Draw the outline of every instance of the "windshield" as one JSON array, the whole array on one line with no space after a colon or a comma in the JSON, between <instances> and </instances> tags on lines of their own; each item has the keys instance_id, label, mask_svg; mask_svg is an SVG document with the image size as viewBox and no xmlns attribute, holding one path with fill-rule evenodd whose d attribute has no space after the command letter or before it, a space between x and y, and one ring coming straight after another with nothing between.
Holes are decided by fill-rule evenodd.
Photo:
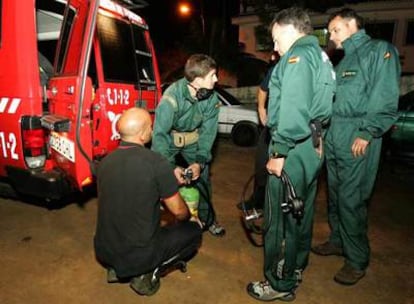
<instances>
[{"instance_id":1,"label":"windshield","mask_svg":"<svg viewBox=\"0 0 414 304\"><path fill-rule=\"evenodd\" d=\"M219 96L220 101L224 104L233 106L236 105L241 105L241 102L234 96L230 94L230 93L219 87L214 88L217 92Z\"/></svg>"}]
</instances>

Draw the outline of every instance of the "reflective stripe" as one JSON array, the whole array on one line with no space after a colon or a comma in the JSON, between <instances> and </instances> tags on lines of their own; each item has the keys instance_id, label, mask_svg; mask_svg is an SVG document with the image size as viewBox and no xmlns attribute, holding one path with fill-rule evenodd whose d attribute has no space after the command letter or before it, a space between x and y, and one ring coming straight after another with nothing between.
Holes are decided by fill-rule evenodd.
<instances>
[{"instance_id":1,"label":"reflective stripe","mask_svg":"<svg viewBox=\"0 0 414 304\"><path fill-rule=\"evenodd\" d=\"M17 109L20 104L21 99L19 98L13 98L9 104L10 98L6 97L2 97L0 101L0 113L4 113L5 112L12 114L14 114L17 110ZM7 107L8 106L9 106L7 111L6 112Z\"/></svg>"},{"instance_id":2,"label":"reflective stripe","mask_svg":"<svg viewBox=\"0 0 414 304\"><path fill-rule=\"evenodd\" d=\"M7 106L8 98L3 98L5 97L1 98L0 105L0 113L3 113L6 106Z\"/></svg>"},{"instance_id":3,"label":"reflective stripe","mask_svg":"<svg viewBox=\"0 0 414 304\"><path fill-rule=\"evenodd\" d=\"M8 113L15 113L20 103L20 99L18 98L13 98L12 103L9 108Z\"/></svg>"},{"instance_id":4,"label":"reflective stripe","mask_svg":"<svg viewBox=\"0 0 414 304\"><path fill-rule=\"evenodd\" d=\"M178 108L177 103L177 101L172 97L168 95L163 95L163 97L162 98L169 102L173 107L176 110Z\"/></svg>"}]
</instances>

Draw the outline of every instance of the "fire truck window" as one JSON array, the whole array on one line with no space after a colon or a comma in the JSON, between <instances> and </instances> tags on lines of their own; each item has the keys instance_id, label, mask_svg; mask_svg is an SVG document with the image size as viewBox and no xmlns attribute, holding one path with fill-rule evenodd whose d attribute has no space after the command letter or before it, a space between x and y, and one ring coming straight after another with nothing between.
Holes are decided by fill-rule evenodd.
<instances>
[{"instance_id":1,"label":"fire truck window","mask_svg":"<svg viewBox=\"0 0 414 304\"><path fill-rule=\"evenodd\" d=\"M94 88L97 88L98 86L97 72L96 65L95 56L95 52L93 48L92 48L90 60L88 70L88 76L91 78Z\"/></svg>"},{"instance_id":2,"label":"fire truck window","mask_svg":"<svg viewBox=\"0 0 414 304\"><path fill-rule=\"evenodd\" d=\"M406 45L414 45L414 20L412 20L407 22L406 40Z\"/></svg>"},{"instance_id":3,"label":"fire truck window","mask_svg":"<svg viewBox=\"0 0 414 304\"><path fill-rule=\"evenodd\" d=\"M155 83L152 58L151 52L148 45L145 35L146 31L145 29L134 24L132 25L135 45L135 51L137 66L139 77L140 84L153 84Z\"/></svg>"},{"instance_id":4,"label":"fire truck window","mask_svg":"<svg viewBox=\"0 0 414 304\"><path fill-rule=\"evenodd\" d=\"M134 48L129 24L123 21L100 14L98 16L97 29L103 64L104 75L105 81L110 82L137 83L137 74L135 68Z\"/></svg>"},{"instance_id":5,"label":"fire truck window","mask_svg":"<svg viewBox=\"0 0 414 304\"><path fill-rule=\"evenodd\" d=\"M40 78L42 86L46 86L48 82L48 81L53 75L53 66L47 58L40 52L38 52L39 67L40 73Z\"/></svg>"},{"instance_id":6,"label":"fire truck window","mask_svg":"<svg viewBox=\"0 0 414 304\"><path fill-rule=\"evenodd\" d=\"M44 40L42 41L38 41L38 50L43 56L47 58L47 59L52 65L53 67L54 58L57 46L57 40Z\"/></svg>"},{"instance_id":7,"label":"fire truck window","mask_svg":"<svg viewBox=\"0 0 414 304\"><path fill-rule=\"evenodd\" d=\"M57 65L57 71L58 73L62 73L63 69L63 65L69 44L69 37L71 32L72 26L76 12L72 9L70 9L65 17L64 23L64 27L62 29L61 39L61 43L58 56Z\"/></svg>"}]
</instances>

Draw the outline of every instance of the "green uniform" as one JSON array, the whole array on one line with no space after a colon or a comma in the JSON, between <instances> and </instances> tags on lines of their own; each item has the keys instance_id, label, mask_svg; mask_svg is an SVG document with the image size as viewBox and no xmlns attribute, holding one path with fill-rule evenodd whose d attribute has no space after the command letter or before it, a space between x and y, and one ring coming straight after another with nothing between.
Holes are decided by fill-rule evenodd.
<instances>
[{"instance_id":1,"label":"green uniform","mask_svg":"<svg viewBox=\"0 0 414 304\"><path fill-rule=\"evenodd\" d=\"M293 218L291 213L284 215L280 207L284 194L282 183L280 179L273 175L269 175L268 182L265 209L265 221L264 225L267 230L264 236L265 240L265 263L264 267L265 275L273 288L279 291L291 291L297 283L297 270L303 270L307 264L311 244L314 207L318 174L323 160L316 151L312 143L311 132L309 125L312 120L320 120L325 126L328 122L331 114L333 97L335 89L335 73L327 55L318 45L318 40L313 36L304 36L295 42L287 53L282 56L272 75L269 88L268 125L271 131L272 140L268 152L287 155L285 162L284 169L289 176L295 188L297 196L303 200L305 205L304 218L299 222Z\"/></svg>"},{"instance_id":2,"label":"green uniform","mask_svg":"<svg viewBox=\"0 0 414 304\"><path fill-rule=\"evenodd\" d=\"M200 200L198 210L198 214L201 220L206 223L207 228L215 219L214 211L210 202L211 194L211 185L209 175L209 167L208 165L212 158L211 150L217 134L219 109L220 103L215 92L207 99L199 101L191 97L190 93L187 86L188 82L184 77L168 87L155 111L155 120L152 141L152 150L158 152L164 156L173 164L175 164L175 157L179 152L188 164L197 163L205 166L201 173L196 185L200 192ZM181 147L177 147L174 143L172 135L172 131L183 132L192 132L197 129L199 136L198 141L192 144Z\"/></svg>"},{"instance_id":3,"label":"green uniform","mask_svg":"<svg viewBox=\"0 0 414 304\"><path fill-rule=\"evenodd\" d=\"M398 53L392 45L384 41L370 39L364 30L360 30L342 43L346 55L335 68L337 77L337 91L333 108L333 115L327 135L325 148L328 173L328 187L329 191L328 214L331 230L330 243L343 247L346 263L350 264L354 269L363 270L368 266L370 251L367 234L367 203L373 188L377 172L381 149L382 136L396 120L399 89L400 66ZM352 155L351 146L357 137L370 141L365 154L356 158Z\"/></svg>"}]
</instances>

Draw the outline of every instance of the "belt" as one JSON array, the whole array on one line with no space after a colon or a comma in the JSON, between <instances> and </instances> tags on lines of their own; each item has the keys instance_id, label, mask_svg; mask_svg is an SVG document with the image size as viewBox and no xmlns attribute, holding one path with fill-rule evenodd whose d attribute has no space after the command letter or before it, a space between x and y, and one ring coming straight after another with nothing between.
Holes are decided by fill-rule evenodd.
<instances>
[{"instance_id":1,"label":"belt","mask_svg":"<svg viewBox=\"0 0 414 304\"><path fill-rule=\"evenodd\" d=\"M170 131L173 138L173 142L175 146L180 148L183 147L194 144L194 143L198 142L199 136L198 129L193 130L195 131L189 132L181 132L174 130Z\"/></svg>"}]
</instances>

